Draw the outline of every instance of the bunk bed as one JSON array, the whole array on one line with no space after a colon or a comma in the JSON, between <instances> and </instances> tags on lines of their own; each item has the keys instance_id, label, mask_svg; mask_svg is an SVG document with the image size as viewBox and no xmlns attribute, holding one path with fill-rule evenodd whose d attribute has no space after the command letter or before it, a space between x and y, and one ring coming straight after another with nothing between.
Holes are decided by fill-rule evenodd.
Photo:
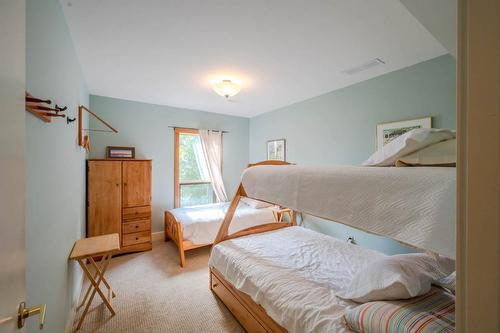
<instances>
[{"instance_id":1,"label":"bunk bed","mask_svg":"<svg viewBox=\"0 0 500 333\"><path fill-rule=\"evenodd\" d=\"M437 253L451 258L455 257L455 245L456 167L433 167L429 166L411 167L313 166L284 165L278 166L262 165L254 168L247 168L242 174L242 188L247 196L292 208L297 211L340 223L371 233L391 238L407 245Z\"/></svg>"},{"instance_id":2,"label":"bunk bed","mask_svg":"<svg viewBox=\"0 0 500 333\"><path fill-rule=\"evenodd\" d=\"M303 167L275 161L267 161L251 165L243 173L241 183L216 237L209 262L211 290L222 300L248 332L295 332L320 330L326 327L331 331L349 331L341 322L341 313L357 304L338 298L334 293L343 288L345 276L363 265L385 255L337 240L293 225L295 212L290 223L268 223L229 234L229 227L238 203L242 197L248 197L288 207L296 211L338 222L375 234L389 237L407 245L454 259L455 245L455 168L441 167L398 168L392 167ZM320 248L328 248L332 251L340 252L332 263L327 255L321 252Z\"/></svg>"}]
</instances>

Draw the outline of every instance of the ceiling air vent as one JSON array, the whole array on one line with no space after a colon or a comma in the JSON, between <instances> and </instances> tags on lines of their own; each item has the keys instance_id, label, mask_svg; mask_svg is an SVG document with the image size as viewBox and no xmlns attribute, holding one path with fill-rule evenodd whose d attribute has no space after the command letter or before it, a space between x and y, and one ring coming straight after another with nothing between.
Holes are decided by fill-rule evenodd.
<instances>
[{"instance_id":1,"label":"ceiling air vent","mask_svg":"<svg viewBox=\"0 0 500 333\"><path fill-rule=\"evenodd\" d=\"M349 75L353 75L376 66L385 64L385 62L379 58L376 58L372 60L361 65L357 67L355 67L342 71L344 73Z\"/></svg>"}]
</instances>

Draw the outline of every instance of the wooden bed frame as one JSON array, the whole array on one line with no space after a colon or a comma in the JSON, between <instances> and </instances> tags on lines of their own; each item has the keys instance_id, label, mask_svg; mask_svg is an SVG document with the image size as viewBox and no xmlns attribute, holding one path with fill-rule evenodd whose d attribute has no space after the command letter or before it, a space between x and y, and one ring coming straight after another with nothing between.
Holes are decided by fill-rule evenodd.
<instances>
[{"instance_id":1,"label":"wooden bed frame","mask_svg":"<svg viewBox=\"0 0 500 333\"><path fill-rule=\"evenodd\" d=\"M186 263L185 260L185 252L194 249L213 245L212 243L202 244L196 244L189 240L184 240L183 236L183 232L182 225L175 217L170 211L165 211L164 220L164 237L165 241L171 240L175 243L178 248L179 256L179 262L181 267L185 267ZM284 214L288 214L290 220L294 219L293 218L293 211L290 209L283 209L279 211L273 211L273 216L277 222L283 222Z\"/></svg>"},{"instance_id":2,"label":"wooden bed frame","mask_svg":"<svg viewBox=\"0 0 500 333\"><path fill-rule=\"evenodd\" d=\"M171 240L175 243L178 248L180 266L185 268L185 251L207 246L211 246L211 243L207 244L196 244L189 240L183 240L183 232L182 225L175 217L171 212L165 210L165 241Z\"/></svg>"},{"instance_id":3,"label":"wooden bed frame","mask_svg":"<svg viewBox=\"0 0 500 333\"><path fill-rule=\"evenodd\" d=\"M260 305L253 301L250 296L238 290L229 282L225 279L223 275L214 268L210 268L210 288L226 306L236 318L246 331L251 333L256 332L275 332L280 333L287 332L287 330L275 322ZM292 211L290 223L269 223L244 229L230 235L228 233L229 227L241 197L247 196L241 182L233 199L215 240L214 244L227 240L253 234L280 229L291 226L296 225L296 212ZM263 165L289 165L290 163L278 161L264 161L259 163L249 165L248 167Z\"/></svg>"}]
</instances>

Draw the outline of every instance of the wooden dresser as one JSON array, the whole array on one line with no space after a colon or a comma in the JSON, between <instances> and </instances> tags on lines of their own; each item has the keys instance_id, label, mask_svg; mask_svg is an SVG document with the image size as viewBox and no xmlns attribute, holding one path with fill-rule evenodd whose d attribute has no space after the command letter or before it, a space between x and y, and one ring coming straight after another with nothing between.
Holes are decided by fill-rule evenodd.
<instances>
[{"instance_id":1,"label":"wooden dresser","mask_svg":"<svg viewBox=\"0 0 500 333\"><path fill-rule=\"evenodd\" d=\"M87 237L116 233L120 235L121 253L143 251L152 249L151 230L151 186L152 160L141 160L93 159L87 161Z\"/></svg>"}]
</instances>

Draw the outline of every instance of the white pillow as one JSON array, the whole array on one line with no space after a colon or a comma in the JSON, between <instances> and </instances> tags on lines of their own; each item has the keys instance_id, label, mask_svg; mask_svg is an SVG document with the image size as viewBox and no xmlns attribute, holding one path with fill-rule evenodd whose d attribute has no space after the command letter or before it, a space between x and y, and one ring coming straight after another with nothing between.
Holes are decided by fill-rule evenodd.
<instances>
[{"instance_id":1,"label":"white pillow","mask_svg":"<svg viewBox=\"0 0 500 333\"><path fill-rule=\"evenodd\" d=\"M365 302L387 300L406 299L427 293L430 289L433 281L441 278L447 275L447 272L443 272L437 260L433 257L426 254L416 253L414 254L405 254L389 256L376 260L360 270L356 273L347 289L339 294L339 297L363 303Z\"/></svg>"},{"instance_id":2,"label":"white pillow","mask_svg":"<svg viewBox=\"0 0 500 333\"><path fill-rule=\"evenodd\" d=\"M362 163L363 166L393 166L398 158L404 156L441 141L452 139L456 137L455 130L420 128L409 131L393 140L374 153L369 159Z\"/></svg>"},{"instance_id":3,"label":"white pillow","mask_svg":"<svg viewBox=\"0 0 500 333\"><path fill-rule=\"evenodd\" d=\"M272 204L265 202L261 201L246 197L242 197L241 196L240 201L249 206L252 208L257 209L265 208L273 206Z\"/></svg>"},{"instance_id":4,"label":"white pillow","mask_svg":"<svg viewBox=\"0 0 500 333\"><path fill-rule=\"evenodd\" d=\"M456 284L456 272L454 271L449 275L439 279L433 282L434 284L449 290L450 291L454 294L455 294Z\"/></svg>"},{"instance_id":5,"label":"white pillow","mask_svg":"<svg viewBox=\"0 0 500 333\"><path fill-rule=\"evenodd\" d=\"M395 165L399 167L412 166L456 166L456 139L451 139L434 144L415 152L397 159Z\"/></svg>"}]
</instances>

